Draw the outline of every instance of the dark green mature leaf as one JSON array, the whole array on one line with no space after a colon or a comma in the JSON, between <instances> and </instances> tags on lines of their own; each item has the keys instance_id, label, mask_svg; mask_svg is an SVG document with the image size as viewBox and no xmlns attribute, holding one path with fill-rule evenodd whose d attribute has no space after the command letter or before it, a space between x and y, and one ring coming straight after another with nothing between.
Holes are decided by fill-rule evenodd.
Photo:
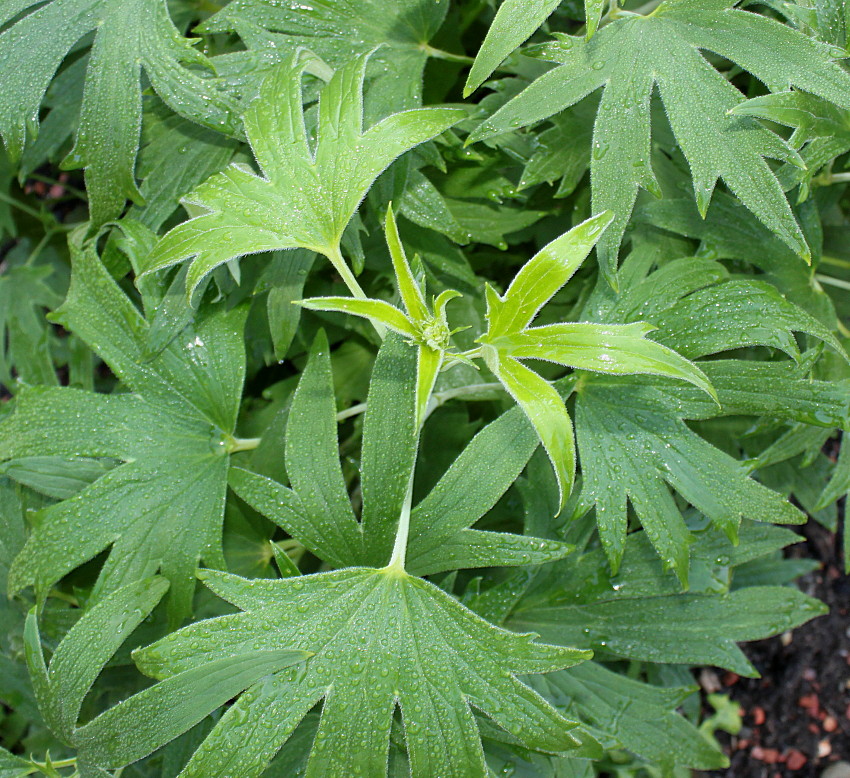
<instances>
[{"instance_id":1,"label":"dark green mature leaf","mask_svg":"<svg viewBox=\"0 0 850 778\"><path fill-rule=\"evenodd\" d=\"M28 616L25 634L28 666L40 708L50 727L61 739L77 748L82 762L121 766L147 755L192 727L213 710L263 677L304 661L312 654L304 651L281 649L232 654L202 668L178 674L163 683L135 694L78 729L77 722L82 702L109 659L156 605L169 586L163 578L141 580L115 591L84 614L68 632L54 652L48 668L45 664L35 612Z\"/></svg>"},{"instance_id":2,"label":"dark green mature leaf","mask_svg":"<svg viewBox=\"0 0 850 778\"><path fill-rule=\"evenodd\" d=\"M793 148L749 118L729 114L745 97L707 62L699 50L707 50L726 57L776 90L797 87L845 108L850 107L850 76L831 60L831 48L775 21L732 7L728 0L667 0L646 17L625 14L600 30L590 41L564 36L543 48L542 56L558 64L484 122L471 138L475 141L544 119L570 106L597 89L604 87L594 131L591 171L594 211L612 210L617 218L600 243L600 260L603 271L613 282L617 261L617 252L639 189L660 193L650 161L650 98L657 85L675 136L691 167L695 198L702 214L706 211L719 177L755 215L797 253L808 260L809 249L766 157L802 164Z\"/></svg>"},{"instance_id":3,"label":"dark green mature leaf","mask_svg":"<svg viewBox=\"0 0 850 778\"><path fill-rule=\"evenodd\" d=\"M144 271L148 273L194 257L187 275L187 290L191 294L205 276L222 263L242 255L288 248L306 248L328 257L353 291L360 287L339 252L342 234L374 180L398 156L449 128L465 114L461 110L445 108L417 109L393 114L364 132L362 89L368 53L338 69L320 95L318 136L313 150L308 139L302 113L301 76L311 59L297 54L276 68L264 81L259 96L244 115L245 129L263 175L259 176L245 166L235 164L204 182L183 200L199 208L202 214L169 231L158 243Z\"/></svg>"},{"instance_id":4,"label":"dark green mature leaf","mask_svg":"<svg viewBox=\"0 0 850 778\"><path fill-rule=\"evenodd\" d=\"M54 272L50 266L21 266L7 269L0 278L0 383L10 387L13 385L12 370L16 373L19 380L32 384L56 385L58 381L53 366L48 341L48 330L39 309L57 307L62 299L45 281Z\"/></svg>"},{"instance_id":5,"label":"dark green mature leaf","mask_svg":"<svg viewBox=\"0 0 850 778\"><path fill-rule=\"evenodd\" d=\"M230 473L230 484L243 499L271 519L325 561L337 566L388 563L410 481L416 448L414 395L416 352L399 338L387 338L378 359L370 390L361 466L363 501L362 524L355 518L340 467L330 361L326 341L319 337L293 400L286 435L286 467L292 490L265 477L236 468ZM479 432L434 488L411 512L407 570L420 575L467 567L538 564L560 558L572 550L569 545L534 537L468 529L498 501L523 469L539 441L519 410L508 412Z\"/></svg>"},{"instance_id":6,"label":"dark green mature leaf","mask_svg":"<svg viewBox=\"0 0 850 778\"><path fill-rule=\"evenodd\" d=\"M305 775L386 775L391 723L396 705L401 709L411 774L417 778L436 775L469 777L486 775L480 737L469 706L474 706L528 746L549 752L567 750L580 744L569 733L575 726L515 677L574 665L589 655L572 649L534 643L531 635L514 634L490 625L432 584L391 569L358 568L274 581L249 580L208 571L201 578L215 593L236 605L243 612L194 624L134 654L139 667L150 676L167 679L180 672L206 668L221 656L248 650L259 651L285 645L315 653L303 670L279 674L252 687L228 710L180 776L258 776L304 716L319 700L325 700L319 727Z\"/></svg>"},{"instance_id":7,"label":"dark green mature leaf","mask_svg":"<svg viewBox=\"0 0 850 778\"><path fill-rule=\"evenodd\" d=\"M150 326L109 275L92 249L75 252L71 290L54 319L89 343L131 391L125 394L105 395L67 388L23 390L14 413L0 428L0 459L31 457L112 457L123 462L70 499L41 510L25 547L14 564L10 579L13 590L35 583L42 592L68 572L111 545L113 549L101 573L95 592L102 594L159 570L172 584L169 607L173 621L188 614L194 587L193 573L201 557L211 564L222 565L221 534L229 457L242 388L244 357L241 333L245 312L239 309L213 314L152 358L148 346Z\"/></svg>"},{"instance_id":8,"label":"dark green mature leaf","mask_svg":"<svg viewBox=\"0 0 850 778\"><path fill-rule=\"evenodd\" d=\"M601 551L587 552L583 557L544 568L537 584L519 601L506 623L511 629L534 629L546 639L592 649L605 655L649 662L721 666L750 677L758 674L735 642L761 639L793 628L825 612L824 604L794 589L781 586L748 587L729 591L729 576L739 566L792 542L795 535L783 529L746 523L742 529L743 544L735 548L717 532L700 532L692 548L694 569L701 568L700 580L693 593L681 593L654 555L644 532L631 533L627 542L629 547L621 571L615 576L600 569Z\"/></svg>"},{"instance_id":9,"label":"dark green mature leaf","mask_svg":"<svg viewBox=\"0 0 850 778\"><path fill-rule=\"evenodd\" d=\"M524 0L505 0L501 4L483 42L468 76L463 97L467 97L487 79L505 58L530 37L550 15L559 4L559 0L543 0L539 2L529 3Z\"/></svg>"},{"instance_id":10,"label":"dark green mature leaf","mask_svg":"<svg viewBox=\"0 0 850 778\"><path fill-rule=\"evenodd\" d=\"M156 91L174 111L218 130L234 131L236 124L236 102L185 65L209 67L209 61L176 31L164 0L122 0L116 4L95 0L56 0L40 5L17 0L0 9L0 27L14 20L20 12L30 11L0 34L0 132L13 159L21 155L27 136L37 134L39 106L53 76L68 51L89 32L96 31L92 47L75 146L65 163L68 167L85 168L94 227L119 215L127 198L141 201L133 176L142 114L139 81L142 67Z\"/></svg>"},{"instance_id":11,"label":"dark green mature leaf","mask_svg":"<svg viewBox=\"0 0 850 778\"><path fill-rule=\"evenodd\" d=\"M0 778L22 778L32 774L32 766L30 762L12 754L5 749L0 748Z\"/></svg>"},{"instance_id":12,"label":"dark green mature leaf","mask_svg":"<svg viewBox=\"0 0 850 778\"><path fill-rule=\"evenodd\" d=\"M373 56L369 68L370 84L367 120L377 120L397 111L417 107L421 104L422 72L431 50L427 43L440 27L449 4L432 0L348 0L343 3L327 0L300 4L273 2L269 0L234 0L202 24L198 29L205 32L222 32L233 30L243 34L248 23L278 33L271 38L275 46L293 51L299 47L307 47L335 68L380 46Z\"/></svg>"},{"instance_id":13,"label":"dark green mature leaf","mask_svg":"<svg viewBox=\"0 0 850 778\"><path fill-rule=\"evenodd\" d=\"M623 747L664 770L672 771L677 765L700 769L716 769L728 766L728 759L705 739L698 729L676 711L684 699L694 692L694 688L662 688L643 683L607 669L597 662L590 661L573 668L548 675L537 685L554 704L591 725L590 732L606 746Z\"/></svg>"}]
</instances>

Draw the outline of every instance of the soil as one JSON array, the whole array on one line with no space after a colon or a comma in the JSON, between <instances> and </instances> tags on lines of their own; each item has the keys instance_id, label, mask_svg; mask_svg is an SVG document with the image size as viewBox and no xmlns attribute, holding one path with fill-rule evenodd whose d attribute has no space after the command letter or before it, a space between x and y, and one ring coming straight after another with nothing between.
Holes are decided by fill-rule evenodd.
<instances>
[{"instance_id":1,"label":"soil","mask_svg":"<svg viewBox=\"0 0 850 778\"><path fill-rule=\"evenodd\" d=\"M733 778L819 778L832 766L826 777L849 775L850 748L850 578L842 572L841 533L832 533L811 520L800 530L806 541L788 549L789 556L818 559L822 567L799 580L800 589L828 604L829 613L793 631L774 638L745 645L744 650L762 677L758 679L739 678L735 673L718 674L720 689L743 707L743 726L737 737L717 733L731 760L730 768L709 775Z\"/></svg>"}]
</instances>

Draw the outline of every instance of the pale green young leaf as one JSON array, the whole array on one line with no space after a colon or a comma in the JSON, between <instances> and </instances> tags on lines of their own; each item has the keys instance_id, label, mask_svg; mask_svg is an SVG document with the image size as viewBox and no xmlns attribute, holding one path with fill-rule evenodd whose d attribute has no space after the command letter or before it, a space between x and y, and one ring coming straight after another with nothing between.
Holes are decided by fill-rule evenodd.
<instances>
[{"instance_id":1,"label":"pale green young leaf","mask_svg":"<svg viewBox=\"0 0 850 778\"><path fill-rule=\"evenodd\" d=\"M315 654L302 668L278 673L252 686L230 707L181 773L181 777L258 776L305 715L318 701L324 701L319 729L308 760L306 776L366 774L386 776L390 731L396 705L400 706L411 776L417 778L436 775L469 778L487 775L480 737L470 706L474 706L529 747L557 753L579 745L569 732L574 726L515 676L547 672L576 664L590 655L573 649L533 643L532 635L515 634L492 626L429 582L392 571L361 568L272 581L244 579L212 571L201 574L206 586L238 607L240 613L200 622L134 653L138 665L145 673L164 680L182 672L204 668L235 651L263 651L284 645Z\"/></svg>"},{"instance_id":2,"label":"pale green young leaf","mask_svg":"<svg viewBox=\"0 0 850 778\"><path fill-rule=\"evenodd\" d=\"M559 4L560 0L535 0L531 3L526 0L503 0L481 46L468 76L464 89L464 97L467 97L484 82L503 61L541 26Z\"/></svg>"},{"instance_id":3,"label":"pale green young leaf","mask_svg":"<svg viewBox=\"0 0 850 778\"><path fill-rule=\"evenodd\" d=\"M696 365L669 348L645 338L656 327L642 322L620 325L580 323L546 325L527 329L519 333L504 336L493 341L492 345L504 353L517 359L537 359L550 361L577 369L614 374L653 374L684 380L697 386L716 399L716 394L708 378Z\"/></svg>"},{"instance_id":4,"label":"pale green young leaf","mask_svg":"<svg viewBox=\"0 0 850 778\"><path fill-rule=\"evenodd\" d=\"M626 14L600 29L589 41L566 36L543 48L543 57L558 64L479 126L471 139L477 140L532 124L568 108L590 93L604 87L594 130L591 175L593 211L609 209L617 215L613 225L600 242L599 255L604 274L614 282L618 248L640 187L659 194L650 159L650 98L656 84L676 139L690 165L695 198L702 214L707 210L717 179L722 179L743 204L807 262L811 253L774 173L764 158L802 164L796 152L783 140L750 118L729 114L745 97L707 62L700 50L721 54L775 89L800 88L844 108L850 107L850 76L833 60L831 48L774 20L719 2L706 3L695 0L668 0L647 17Z\"/></svg>"},{"instance_id":5,"label":"pale green young leaf","mask_svg":"<svg viewBox=\"0 0 850 778\"><path fill-rule=\"evenodd\" d=\"M503 295L499 296L490 288L487 293L488 313L488 338L518 332L529 325L542 307L572 276L600 239L604 231L614 218L613 213L605 212L597 215L576 226L544 247L520 269Z\"/></svg>"},{"instance_id":6,"label":"pale green young leaf","mask_svg":"<svg viewBox=\"0 0 850 778\"><path fill-rule=\"evenodd\" d=\"M412 338L416 338L418 333L403 312L394 306L382 300L338 297L320 297L297 301L298 305L311 310L318 310L344 313L365 318L375 323L383 325L402 335Z\"/></svg>"},{"instance_id":7,"label":"pale green young leaf","mask_svg":"<svg viewBox=\"0 0 850 778\"><path fill-rule=\"evenodd\" d=\"M429 317L427 306L422 290L415 278L412 271L399 235L397 225L391 203L387 210L384 224L385 237L390 253L399 293L406 310L412 319L423 322Z\"/></svg>"},{"instance_id":8,"label":"pale green young leaf","mask_svg":"<svg viewBox=\"0 0 850 778\"><path fill-rule=\"evenodd\" d=\"M488 346L483 346L482 350L488 366L527 415L535 429L550 459L557 479L559 492L559 507L563 508L571 491L575 475L576 455L572 421L559 394L550 383L518 361Z\"/></svg>"},{"instance_id":9,"label":"pale green young leaf","mask_svg":"<svg viewBox=\"0 0 850 778\"><path fill-rule=\"evenodd\" d=\"M85 167L92 223L96 227L119 215L127 198L141 201L134 176L142 113L140 79L142 68L159 96L179 114L217 130L235 131L238 105L233 97L220 91L188 65L210 68L210 61L177 32L163 0L122 0L116 3L103 3L98 0L54 0L41 5L21 1L0 9L0 26L13 21L20 12L28 12L0 34L0 131L12 158L20 156L27 139L37 134L39 107L53 76L67 53L88 33L95 32L86 75L86 82L74 148L65 163L69 168Z\"/></svg>"},{"instance_id":10,"label":"pale green young leaf","mask_svg":"<svg viewBox=\"0 0 850 778\"><path fill-rule=\"evenodd\" d=\"M392 115L363 131L363 81L368 54L362 55L337 70L320 95L318 134L314 150L308 140L302 112L301 76L310 59L300 53L277 67L264 80L258 97L244 114L244 127L262 175L235 164L200 185L183 200L201 210L201 214L169 231L157 244L144 271L149 273L193 257L187 279L187 289L190 294L213 268L242 255L289 248L306 248L328 256L352 288L357 289L356 281L338 252L343 232L377 176L402 153L448 129L464 115L462 110L446 108L415 109Z\"/></svg>"},{"instance_id":11,"label":"pale green young leaf","mask_svg":"<svg viewBox=\"0 0 850 778\"><path fill-rule=\"evenodd\" d=\"M229 458L241 396L245 359L241 334L246 310L219 311L188 329L153 358L149 353L150 325L112 279L92 249L74 252L74 270L67 300L53 318L88 343L130 391L108 395L63 387L23 391L13 414L0 426L0 460L28 457L109 457L122 462L71 498L43 509L9 576L14 590L33 583L43 592L64 575L112 545L95 588L95 598L159 570L171 583L169 614L175 622L189 613L194 585L193 573L201 557L211 564L222 564L221 535Z\"/></svg>"}]
</instances>

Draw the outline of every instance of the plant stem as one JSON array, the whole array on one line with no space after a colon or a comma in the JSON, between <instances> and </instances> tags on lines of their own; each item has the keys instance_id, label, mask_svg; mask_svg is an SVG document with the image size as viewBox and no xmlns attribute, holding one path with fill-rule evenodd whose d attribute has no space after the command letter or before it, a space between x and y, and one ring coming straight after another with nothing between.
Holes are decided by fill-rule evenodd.
<instances>
[{"instance_id":1,"label":"plant stem","mask_svg":"<svg viewBox=\"0 0 850 778\"><path fill-rule=\"evenodd\" d=\"M409 534L410 519L412 507L413 484L414 476L412 471L405 498L400 514L398 527L395 539L394 546L390 561L386 568L400 572L404 572L405 568L406 556ZM418 449L418 435L417 433L417 451Z\"/></svg>"},{"instance_id":2,"label":"plant stem","mask_svg":"<svg viewBox=\"0 0 850 778\"><path fill-rule=\"evenodd\" d=\"M358 282L342 255L338 244L328 251L325 255L331 262L342 278L354 298L367 299L367 296ZM382 340L386 335L386 329L382 323L373 321L372 323L375 330Z\"/></svg>"},{"instance_id":3,"label":"plant stem","mask_svg":"<svg viewBox=\"0 0 850 778\"><path fill-rule=\"evenodd\" d=\"M1 191L0 192L0 201L4 202L33 217L41 221L43 217L42 213L10 196Z\"/></svg>"},{"instance_id":4,"label":"plant stem","mask_svg":"<svg viewBox=\"0 0 850 778\"><path fill-rule=\"evenodd\" d=\"M227 446L227 452L231 454L243 451L253 450L257 448L261 442L261 438L249 438L245 439L239 438L231 438Z\"/></svg>"},{"instance_id":5,"label":"plant stem","mask_svg":"<svg viewBox=\"0 0 850 778\"><path fill-rule=\"evenodd\" d=\"M430 57L447 61L465 64L473 64L474 58L464 55L456 54L435 48L426 43L423 43L418 47Z\"/></svg>"},{"instance_id":6,"label":"plant stem","mask_svg":"<svg viewBox=\"0 0 850 778\"><path fill-rule=\"evenodd\" d=\"M504 387L499 383L492 382L490 383L474 384L455 388L432 394L425 413L426 417L438 408L450 400L466 396L492 391L504 391ZM363 413L367 410L367 402L362 402L341 411L335 416L338 423Z\"/></svg>"},{"instance_id":7,"label":"plant stem","mask_svg":"<svg viewBox=\"0 0 850 778\"><path fill-rule=\"evenodd\" d=\"M351 293L356 298L366 300L367 296L358 282L356 278L341 254L340 248L337 244L325 254L342 278Z\"/></svg>"},{"instance_id":8,"label":"plant stem","mask_svg":"<svg viewBox=\"0 0 850 778\"><path fill-rule=\"evenodd\" d=\"M814 278L821 283L846 290L850 290L850 282L820 274L815 274Z\"/></svg>"},{"instance_id":9,"label":"plant stem","mask_svg":"<svg viewBox=\"0 0 850 778\"><path fill-rule=\"evenodd\" d=\"M827 181L822 181L819 176L819 183L825 183L829 184L850 182L850 172L844 172L842 173L834 173L830 174Z\"/></svg>"}]
</instances>

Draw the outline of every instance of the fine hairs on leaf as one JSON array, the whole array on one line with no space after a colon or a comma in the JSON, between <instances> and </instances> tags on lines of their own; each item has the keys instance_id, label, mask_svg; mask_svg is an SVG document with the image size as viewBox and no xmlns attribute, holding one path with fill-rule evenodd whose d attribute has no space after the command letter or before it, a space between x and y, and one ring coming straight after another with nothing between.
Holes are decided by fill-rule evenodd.
<instances>
[{"instance_id":1,"label":"fine hairs on leaf","mask_svg":"<svg viewBox=\"0 0 850 778\"><path fill-rule=\"evenodd\" d=\"M846 0L756 4L727 0L221 0L0 0L0 738L0 778L610 778L691 778L706 771L759 772L771 752L789 772L802 753L814 775L840 757L840 732L821 725L819 753L804 753L809 725L772 703L806 693L795 675L774 668L811 666L805 647L818 644L821 709L843 712L842 689L825 681L845 671L836 601L842 501L850 492L850 48Z\"/></svg>"}]
</instances>

